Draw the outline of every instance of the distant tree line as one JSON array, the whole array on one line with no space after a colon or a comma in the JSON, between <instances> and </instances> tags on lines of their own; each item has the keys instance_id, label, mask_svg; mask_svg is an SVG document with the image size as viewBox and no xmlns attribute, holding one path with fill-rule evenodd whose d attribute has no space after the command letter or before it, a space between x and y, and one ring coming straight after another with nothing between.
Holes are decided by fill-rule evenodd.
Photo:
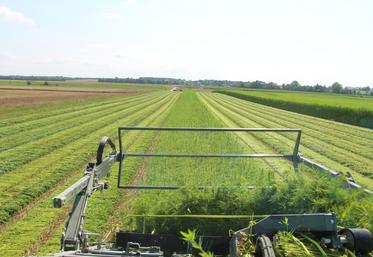
<instances>
[{"instance_id":1,"label":"distant tree line","mask_svg":"<svg viewBox=\"0 0 373 257\"><path fill-rule=\"evenodd\" d=\"M74 79L72 78L61 76L30 76L12 75L0 75L0 79L3 80L19 80L36 81L34 80L41 81L64 81L68 79Z\"/></svg>"},{"instance_id":2,"label":"distant tree line","mask_svg":"<svg viewBox=\"0 0 373 257\"><path fill-rule=\"evenodd\" d=\"M96 79L100 82L121 83L130 83L153 84L160 84L193 86L193 85L209 87L237 87L242 88L288 90L296 91L319 92L329 92L342 94L363 95L368 95L373 96L373 89L368 86L364 87L343 87L340 83L336 82L329 86L316 84L317 85L301 85L298 81L294 81L288 84L279 84L272 82L266 82L258 80L250 82L250 81L213 80L190 80L170 78L152 77L126 78L120 78L116 77L114 78L88 78L91 79ZM61 81L77 79L83 79L83 78L59 76L32 76L10 75L0 75L0 80L26 80L29 85L32 81ZM46 86L48 82L45 83Z\"/></svg>"},{"instance_id":3,"label":"distant tree line","mask_svg":"<svg viewBox=\"0 0 373 257\"><path fill-rule=\"evenodd\" d=\"M301 85L298 81L294 81L288 84L279 84L272 82L265 82L257 80L251 82L223 80L191 80L168 78L147 77L133 78L120 78L117 77L113 78L101 78L97 80L100 82L123 83L133 83L156 84L162 84L183 85L190 86L194 85L205 86L210 86L233 87L260 89L292 90L293 91L320 92L329 92L342 94L363 95L368 95L373 96L373 88L367 87L343 87L340 83L336 82L329 86L317 84L315 85Z\"/></svg>"},{"instance_id":4,"label":"distant tree line","mask_svg":"<svg viewBox=\"0 0 373 257\"><path fill-rule=\"evenodd\" d=\"M130 78L120 78L117 77L113 78L99 78L98 81L99 82L122 83L133 83L152 84L164 84L183 85L187 85L187 81L183 79L166 78L150 77Z\"/></svg>"}]
</instances>

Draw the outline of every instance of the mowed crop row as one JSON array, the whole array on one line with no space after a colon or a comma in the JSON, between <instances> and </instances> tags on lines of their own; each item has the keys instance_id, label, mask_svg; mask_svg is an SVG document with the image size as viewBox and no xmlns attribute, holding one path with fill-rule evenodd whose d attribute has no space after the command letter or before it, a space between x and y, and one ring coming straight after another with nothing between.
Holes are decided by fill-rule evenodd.
<instances>
[{"instance_id":1,"label":"mowed crop row","mask_svg":"<svg viewBox=\"0 0 373 257\"><path fill-rule=\"evenodd\" d=\"M119 116L124 114L127 115L133 114L147 106L150 106L164 96L158 95L158 100L157 98L144 101L144 99L139 99L137 103L133 103L118 105L111 108L99 112L95 112L87 121L84 117L79 116L75 118L75 126L71 126L68 124L74 124L74 121L64 123L67 128L61 131L58 127L55 133L49 131L50 127L48 127L41 131L37 131L37 134L44 133L49 134L46 136L35 140L32 136L24 138L28 141L20 145L7 150L0 153L0 174L3 173L14 170L21 165L46 154L53 150L61 147L72 141L79 139L83 135L92 132L99 128L104 127L117 120ZM19 138L24 137L20 133ZM84 120L83 124L80 120Z\"/></svg>"},{"instance_id":2,"label":"mowed crop row","mask_svg":"<svg viewBox=\"0 0 373 257\"><path fill-rule=\"evenodd\" d=\"M145 175L142 179L141 183L148 185L166 185L189 186L195 187L206 185L215 186L219 185L232 186L243 186L252 184L262 177L268 178L266 171L258 169L253 160L247 159L236 159L212 158L208 159L178 158L149 158L149 168ZM218 154L227 153L252 153L251 149L238 143L236 137L233 133L225 132L193 132L166 131L164 132L159 132L159 137L152 152L161 153L203 153L207 154L212 153ZM165 124L166 127L222 127L223 124L212 115L192 91L187 91L182 95L172 111L169 118Z\"/></svg>"},{"instance_id":3,"label":"mowed crop row","mask_svg":"<svg viewBox=\"0 0 373 257\"><path fill-rule=\"evenodd\" d=\"M0 175L1 191L0 214L3 225L0 225L0 242L1 256L19 256L30 244L40 242L38 231L47 229L56 219L63 223L66 217L66 209L63 215L60 210L51 209L51 199L54 192L60 191L75 179L78 179L86 162L91 159L97 147L98 140L105 134L115 138L116 134L116 128L124 123L134 125L149 122L162 115L162 111L166 110L175 99L177 95L166 93L144 94L135 101L131 101L131 97L123 97L122 102L122 107L114 110L115 116L110 120L105 119L106 115L99 114L91 125L93 129L87 130L74 140L70 140L60 147L55 147L52 151L29 162L5 174ZM21 240L14 238L21 230L25 236ZM62 132L52 135L57 138L60 133L62 141L66 135ZM128 99L132 106L126 105ZM62 215L58 220L57 214ZM105 124L101 125L101 119ZM133 109L134 105L138 108ZM73 129L72 133L77 132Z\"/></svg>"},{"instance_id":4,"label":"mowed crop row","mask_svg":"<svg viewBox=\"0 0 373 257\"><path fill-rule=\"evenodd\" d=\"M294 92L288 91L268 91L246 90L218 90L217 92L253 102L270 106L290 111L313 116L341 122L354 125L370 128L373 128L373 97L360 97L321 93Z\"/></svg>"},{"instance_id":5,"label":"mowed crop row","mask_svg":"<svg viewBox=\"0 0 373 257\"><path fill-rule=\"evenodd\" d=\"M49 140L50 147L53 147L53 151L46 154L39 158L33 159L26 165L21 165L10 172L1 176L0 185L0 213L1 221L5 220L33 199L37 197L59 180L63 174L74 166L74 159L78 154L78 158L87 159L87 153L92 153L93 149L84 147L93 141L92 135L97 137L96 133L102 129L106 132L108 128L116 128L111 124L117 124L118 117L133 117L133 122L140 120L147 116L146 110L155 108L160 106L168 101L167 97L157 96L154 100L150 98L148 108L144 108L144 105L140 102L136 103L136 111L134 112L129 108L116 112L114 119L107 120L104 116L95 120L95 126L92 126L88 129L79 131L79 125L70 133L74 133L81 132L74 138L77 140L71 140L71 137L66 137L66 131L53 135L53 137L61 140L64 144L57 140L58 147L52 145L53 141ZM30 142L30 148L21 148L27 150L34 150L38 147L32 147L32 142ZM21 183L27 179L28 183ZM42 139L48 141L48 137ZM158 100L157 105L153 102ZM64 141L65 137L69 141ZM21 151L18 156L22 153Z\"/></svg>"},{"instance_id":6,"label":"mowed crop row","mask_svg":"<svg viewBox=\"0 0 373 257\"><path fill-rule=\"evenodd\" d=\"M122 96L108 96L93 98L85 98L77 100L72 99L68 99L63 101L57 101L48 103L32 105L32 106L25 105L21 105L12 107L5 107L1 109L0 114L1 119L0 122L0 128L6 126L14 124L21 123L28 121L35 121L42 118L53 117L53 116L74 111L82 110L86 108L90 108L94 106L98 106L101 104L119 100L126 96L120 95ZM134 94L131 96L138 96L141 94ZM49 109L49 112L45 111Z\"/></svg>"},{"instance_id":7,"label":"mowed crop row","mask_svg":"<svg viewBox=\"0 0 373 257\"><path fill-rule=\"evenodd\" d=\"M339 171L352 174L357 182L371 189L373 188L373 160L371 159L373 146L373 134L370 130L307 116L286 111L215 93L200 93L200 95L208 105L211 111L229 126L237 127L283 127L298 128L302 129L302 136L300 152L305 156ZM269 138L263 138L257 134L256 139L263 142L267 147L271 147L277 151L281 151L286 146L290 146L294 144L294 140L290 138L287 134L276 134Z\"/></svg>"},{"instance_id":8,"label":"mowed crop row","mask_svg":"<svg viewBox=\"0 0 373 257\"><path fill-rule=\"evenodd\" d=\"M31 137L29 142L18 147L15 147L8 151L1 152L2 160L0 169L5 170L6 165L13 164L14 168L7 174L1 175L0 198L0 213L6 212L10 214L14 212L13 209L22 207L25 204L20 204L23 200L35 198L48 187L50 182L46 177L50 174L52 180L58 180L58 175L69 169L69 164L68 160L78 153L87 142L86 136L95 135L100 128L104 129L116 122L121 117L134 117L134 123L138 119L145 117L145 113L142 117L140 112L153 107L156 102L159 105L167 101L162 94L161 95L147 96L149 100L144 103L144 98L138 99L138 102L130 102L130 108L123 99L123 102L119 109L113 109L107 116L97 111L97 116L89 122L80 125L78 116L75 126L71 129L66 129L58 133L43 137L39 140L33 140ZM27 178L29 182L36 181L35 185L27 183L20 183ZM15 208L10 208L7 202ZM5 216L0 215L2 221ZM69 122L65 126L70 127ZM15 155L11 157L11 152ZM82 158L87 155L81 155ZM22 133L18 136L22 137ZM88 151L92 152L92 148ZM62 159L66 161L58 161ZM71 157L67 154L70 153Z\"/></svg>"},{"instance_id":9,"label":"mowed crop row","mask_svg":"<svg viewBox=\"0 0 373 257\"><path fill-rule=\"evenodd\" d=\"M141 97L131 98L123 104L123 99L115 101L103 102L78 110L65 113L51 117L34 120L31 122L27 122L20 124L11 125L0 129L0 133L4 136L0 140L0 152L4 151L29 142L54 134L58 132L90 122L95 121L100 115L105 116L121 108L131 107L131 104L146 99L148 96L139 96ZM19 135L22 131L22 136Z\"/></svg>"}]
</instances>

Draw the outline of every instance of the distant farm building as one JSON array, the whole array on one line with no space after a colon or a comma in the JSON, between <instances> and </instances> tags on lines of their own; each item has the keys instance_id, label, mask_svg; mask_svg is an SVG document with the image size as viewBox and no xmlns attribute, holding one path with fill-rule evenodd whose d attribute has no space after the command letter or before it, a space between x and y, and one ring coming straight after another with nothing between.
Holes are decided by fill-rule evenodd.
<instances>
[{"instance_id":1,"label":"distant farm building","mask_svg":"<svg viewBox=\"0 0 373 257\"><path fill-rule=\"evenodd\" d=\"M181 88L177 87L173 87L170 91L178 92L182 92L183 90Z\"/></svg>"}]
</instances>

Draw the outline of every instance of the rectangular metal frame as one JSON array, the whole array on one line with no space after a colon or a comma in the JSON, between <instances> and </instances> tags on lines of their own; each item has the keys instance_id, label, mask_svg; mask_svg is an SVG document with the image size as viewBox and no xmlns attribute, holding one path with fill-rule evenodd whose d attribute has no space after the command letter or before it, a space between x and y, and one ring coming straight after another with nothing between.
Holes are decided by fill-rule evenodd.
<instances>
[{"instance_id":1,"label":"rectangular metal frame","mask_svg":"<svg viewBox=\"0 0 373 257\"><path fill-rule=\"evenodd\" d=\"M301 136L301 129L291 128L196 128L174 127L118 127L119 151L120 149L119 156L120 160L118 174L118 181L117 186L118 188L133 189L160 189L171 190L184 188L181 186L157 186L135 185L121 185L121 178L123 162L127 157L164 157L195 158L283 158L292 161L295 168L297 168L300 142ZM183 154L173 154L165 153L157 154L135 153L127 153L123 150L122 137L122 131L133 131L135 130L140 131L182 131L199 132L203 131L218 132L246 132L250 133L261 132L267 133L268 132L277 132L281 133L284 132L297 133L297 136L292 154L265 154L267 153L259 154ZM248 189L255 189L255 186L247 186ZM200 189L207 188L207 186L199 186Z\"/></svg>"}]
</instances>

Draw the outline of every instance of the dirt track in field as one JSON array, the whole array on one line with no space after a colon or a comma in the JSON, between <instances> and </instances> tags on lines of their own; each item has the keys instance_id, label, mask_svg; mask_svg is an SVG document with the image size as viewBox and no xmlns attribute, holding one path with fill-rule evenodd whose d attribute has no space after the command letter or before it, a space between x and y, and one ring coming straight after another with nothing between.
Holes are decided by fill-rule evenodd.
<instances>
[{"instance_id":1,"label":"dirt track in field","mask_svg":"<svg viewBox=\"0 0 373 257\"><path fill-rule=\"evenodd\" d=\"M131 91L111 89L96 89L68 88L38 87L34 87L0 86L0 107L9 107L21 105L39 104L53 102L58 101L88 98L93 97L99 97L122 94L137 93L141 91Z\"/></svg>"}]
</instances>

